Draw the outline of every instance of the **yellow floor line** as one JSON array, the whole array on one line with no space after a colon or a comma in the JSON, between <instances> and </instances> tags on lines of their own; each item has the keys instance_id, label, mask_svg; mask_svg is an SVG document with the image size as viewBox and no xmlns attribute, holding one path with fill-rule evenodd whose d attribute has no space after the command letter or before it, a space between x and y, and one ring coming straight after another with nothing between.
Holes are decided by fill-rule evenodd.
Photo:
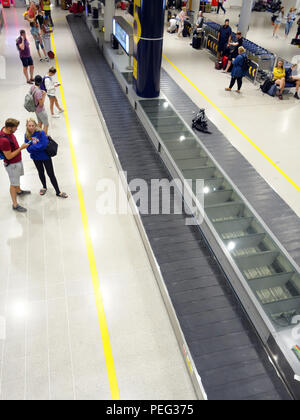
<instances>
[{"instance_id":1,"label":"yellow floor line","mask_svg":"<svg viewBox=\"0 0 300 420\"><path fill-rule=\"evenodd\" d=\"M176 65L163 54L163 58L191 85L200 93L202 97L208 101L227 121L247 140L266 160L293 186L296 190L300 192L300 186L297 185L279 166L248 137L229 117L216 105L188 78Z\"/></svg>"},{"instance_id":2,"label":"yellow floor line","mask_svg":"<svg viewBox=\"0 0 300 420\"><path fill-rule=\"evenodd\" d=\"M91 237L88 220L81 183L80 181L76 155L74 145L72 139L71 131L62 81L58 62L53 34L51 34L51 38L54 52L58 79L61 84L60 89L62 102L64 111L65 121L69 143L73 168L77 190L81 214L85 240L92 279L97 310L98 318L101 334L105 358L111 394L113 400L120 400L120 396L115 369L109 335L100 287L94 252Z\"/></svg>"}]
</instances>

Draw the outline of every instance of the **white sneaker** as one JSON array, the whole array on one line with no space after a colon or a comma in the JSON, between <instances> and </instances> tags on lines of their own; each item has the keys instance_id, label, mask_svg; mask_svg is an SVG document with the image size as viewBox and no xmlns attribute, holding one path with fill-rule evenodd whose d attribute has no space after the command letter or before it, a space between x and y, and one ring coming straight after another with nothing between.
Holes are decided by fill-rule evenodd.
<instances>
[{"instance_id":1,"label":"white sneaker","mask_svg":"<svg viewBox=\"0 0 300 420\"><path fill-rule=\"evenodd\" d=\"M57 114L53 114L52 117L54 118L58 118L61 116Z\"/></svg>"}]
</instances>

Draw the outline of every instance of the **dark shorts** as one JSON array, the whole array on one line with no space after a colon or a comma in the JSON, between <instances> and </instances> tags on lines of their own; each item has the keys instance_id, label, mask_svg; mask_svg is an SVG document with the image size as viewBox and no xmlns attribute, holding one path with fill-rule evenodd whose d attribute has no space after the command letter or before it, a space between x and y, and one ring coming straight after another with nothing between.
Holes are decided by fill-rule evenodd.
<instances>
[{"instance_id":1,"label":"dark shorts","mask_svg":"<svg viewBox=\"0 0 300 420\"><path fill-rule=\"evenodd\" d=\"M224 51L227 47L228 43L220 42L218 45L218 52L219 52L223 53Z\"/></svg>"},{"instance_id":2,"label":"dark shorts","mask_svg":"<svg viewBox=\"0 0 300 420\"><path fill-rule=\"evenodd\" d=\"M20 57L23 65L23 67L33 66L33 62L32 57L28 57L24 58Z\"/></svg>"}]
</instances>

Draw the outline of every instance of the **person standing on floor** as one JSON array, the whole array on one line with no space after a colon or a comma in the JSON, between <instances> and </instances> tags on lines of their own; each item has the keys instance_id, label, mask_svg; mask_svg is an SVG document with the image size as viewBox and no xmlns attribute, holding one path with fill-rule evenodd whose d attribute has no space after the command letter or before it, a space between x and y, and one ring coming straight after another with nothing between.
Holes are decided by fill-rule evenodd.
<instances>
[{"instance_id":1,"label":"person standing on floor","mask_svg":"<svg viewBox=\"0 0 300 420\"><path fill-rule=\"evenodd\" d=\"M41 29L44 22L45 18L45 14L41 8L40 6L38 9L38 15L37 13L35 20L37 24L38 22L38 24Z\"/></svg>"},{"instance_id":2,"label":"person standing on floor","mask_svg":"<svg viewBox=\"0 0 300 420\"><path fill-rule=\"evenodd\" d=\"M239 30L236 34L236 42L231 43L231 46L234 46L234 48L232 52L230 53L227 66L225 70L222 72L227 73L228 73L229 70L233 61L234 61L239 54L238 51L241 46L243 46L243 42L244 42L242 35L242 34Z\"/></svg>"},{"instance_id":3,"label":"person standing on floor","mask_svg":"<svg viewBox=\"0 0 300 420\"><path fill-rule=\"evenodd\" d=\"M223 53L225 49L230 47L231 40L232 34L232 30L230 26L229 25L229 19L225 19L225 23L220 29L218 35L218 51L217 56L219 60L220 58Z\"/></svg>"},{"instance_id":4,"label":"person standing on floor","mask_svg":"<svg viewBox=\"0 0 300 420\"><path fill-rule=\"evenodd\" d=\"M26 125L25 144L28 144L29 146L27 150L37 169L40 180L42 184L42 188L40 191L40 195L43 196L47 193L47 186L45 174L45 170L55 190L57 197L64 198L68 198L66 193L61 192L55 175L52 161L51 157L47 154L46 149L48 145L49 141L47 136L45 132L39 129L38 125L34 119L28 119Z\"/></svg>"},{"instance_id":5,"label":"person standing on floor","mask_svg":"<svg viewBox=\"0 0 300 420\"><path fill-rule=\"evenodd\" d=\"M49 123L48 120L48 116L45 107L45 100L47 95L45 91L40 88L41 84L42 84L43 78L39 75L37 75L34 80L35 85L31 88L31 92L33 95L34 100L36 105L36 109L35 113L39 123L39 128L45 130L43 131L47 134L48 132Z\"/></svg>"},{"instance_id":6,"label":"person standing on floor","mask_svg":"<svg viewBox=\"0 0 300 420\"><path fill-rule=\"evenodd\" d=\"M284 7L281 7L279 15L277 16L275 21L274 24L273 37L279 38L277 34L279 30L281 25L284 18Z\"/></svg>"},{"instance_id":7,"label":"person standing on floor","mask_svg":"<svg viewBox=\"0 0 300 420\"><path fill-rule=\"evenodd\" d=\"M18 204L17 198L20 196L24 196L30 194L30 191L25 191L20 188L20 179L24 174L24 170L22 160L22 150L29 148L29 144L24 144L20 147L14 134L17 130L19 125L19 121L11 118L6 120L5 125L0 132L0 150L4 157L4 164L9 177L10 183L10 193L13 205L13 210L24 214L27 210L25 208Z\"/></svg>"},{"instance_id":8,"label":"person standing on floor","mask_svg":"<svg viewBox=\"0 0 300 420\"><path fill-rule=\"evenodd\" d=\"M33 84L34 80L33 78L34 70L34 64L31 55L30 48L30 44L28 40L27 39L25 30L20 30L20 36L17 38L16 43L17 48L19 52L19 56L22 62L23 66L23 72L25 77L28 84ZM28 68L29 66L30 76L28 73Z\"/></svg>"},{"instance_id":9,"label":"person standing on floor","mask_svg":"<svg viewBox=\"0 0 300 420\"><path fill-rule=\"evenodd\" d=\"M51 14L51 0L42 0L43 9L45 14L45 17L48 18L51 25L52 26L54 26Z\"/></svg>"},{"instance_id":10,"label":"person standing on floor","mask_svg":"<svg viewBox=\"0 0 300 420\"><path fill-rule=\"evenodd\" d=\"M38 24L35 22L31 22L30 25L31 29L30 30L32 36L35 42L37 52L39 56L41 62L45 60L45 61L49 61L49 59L45 51L45 50L40 33L38 28ZM40 47L44 55L44 58L42 58L40 51Z\"/></svg>"},{"instance_id":11,"label":"person standing on floor","mask_svg":"<svg viewBox=\"0 0 300 420\"><path fill-rule=\"evenodd\" d=\"M244 77L246 73L245 68L245 63L247 59L247 55L245 50L243 47L239 47L238 52L238 56L234 61L233 63L232 76L229 88L224 89L227 91L231 91L234 86L236 81L238 86L237 92L240 93L242 85L243 77Z\"/></svg>"},{"instance_id":12,"label":"person standing on floor","mask_svg":"<svg viewBox=\"0 0 300 420\"><path fill-rule=\"evenodd\" d=\"M217 13L218 15L219 13L220 7L223 11L225 15L226 13L226 9L224 7L224 0L219 0L218 4Z\"/></svg>"},{"instance_id":13,"label":"person standing on floor","mask_svg":"<svg viewBox=\"0 0 300 420\"><path fill-rule=\"evenodd\" d=\"M48 56L49 51L51 51L51 33L54 32L50 29L49 25L49 21L48 18L45 18L44 22L41 29L42 33L42 38L45 48L45 50Z\"/></svg>"},{"instance_id":14,"label":"person standing on floor","mask_svg":"<svg viewBox=\"0 0 300 420\"><path fill-rule=\"evenodd\" d=\"M293 25L295 20L296 20L296 10L298 9L292 8L291 8L287 16L287 19L285 29L285 38L287 38Z\"/></svg>"},{"instance_id":15,"label":"person standing on floor","mask_svg":"<svg viewBox=\"0 0 300 420\"><path fill-rule=\"evenodd\" d=\"M179 38L182 34L184 27L184 23L187 15L186 12L186 7L183 7L181 12L180 12L178 16L179 22L178 36Z\"/></svg>"},{"instance_id":16,"label":"person standing on floor","mask_svg":"<svg viewBox=\"0 0 300 420\"><path fill-rule=\"evenodd\" d=\"M60 84L54 82L53 77L54 77L56 73L56 69L53 67L51 67L48 72L48 73L43 79L43 83L45 88L50 102L50 106L51 116L58 119L59 115L58 114L54 114L54 104L60 113L63 113L64 111L60 106L56 97L56 87L60 86Z\"/></svg>"}]
</instances>

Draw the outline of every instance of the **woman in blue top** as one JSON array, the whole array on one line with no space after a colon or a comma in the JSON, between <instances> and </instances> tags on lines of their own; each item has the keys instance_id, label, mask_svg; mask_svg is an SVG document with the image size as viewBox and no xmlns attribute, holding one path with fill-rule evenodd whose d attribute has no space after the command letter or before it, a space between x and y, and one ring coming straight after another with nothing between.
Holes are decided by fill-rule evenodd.
<instances>
[{"instance_id":1,"label":"woman in blue top","mask_svg":"<svg viewBox=\"0 0 300 420\"><path fill-rule=\"evenodd\" d=\"M26 125L25 144L30 142L30 146L26 149L30 154L31 159L33 160L36 167L43 187L40 191L40 195L43 196L47 193L47 188L45 174L44 168L45 169L55 190L58 197L64 198L68 197L66 193L62 193L59 188L55 175L53 167L52 159L46 152L46 148L49 142L48 138L44 131L41 131L38 127L37 122L33 119L28 119Z\"/></svg>"},{"instance_id":2,"label":"woman in blue top","mask_svg":"<svg viewBox=\"0 0 300 420\"><path fill-rule=\"evenodd\" d=\"M287 19L285 29L285 38L287 38L293 25L295 20L296 20L296 13L297 9L293 8L291 8L287 16Z\"/></svg>"},{"instance_id":3,"label":"woman in blue top","mask_svg":"<svg viewBox=\"0 0 300 420\"><path fill-rule=\"evenodd\" d=\"M233 63L232 76L229 88L224 89L227 91L231 91L237 80L238 89L237 91L239 94L242 86L242 80L246 73L245 69L244 68L246 58L247 60L247 55L244 48L240 47L238 50L239 55L237 57L234 61Z\"/></svg>"}]
</instances>

